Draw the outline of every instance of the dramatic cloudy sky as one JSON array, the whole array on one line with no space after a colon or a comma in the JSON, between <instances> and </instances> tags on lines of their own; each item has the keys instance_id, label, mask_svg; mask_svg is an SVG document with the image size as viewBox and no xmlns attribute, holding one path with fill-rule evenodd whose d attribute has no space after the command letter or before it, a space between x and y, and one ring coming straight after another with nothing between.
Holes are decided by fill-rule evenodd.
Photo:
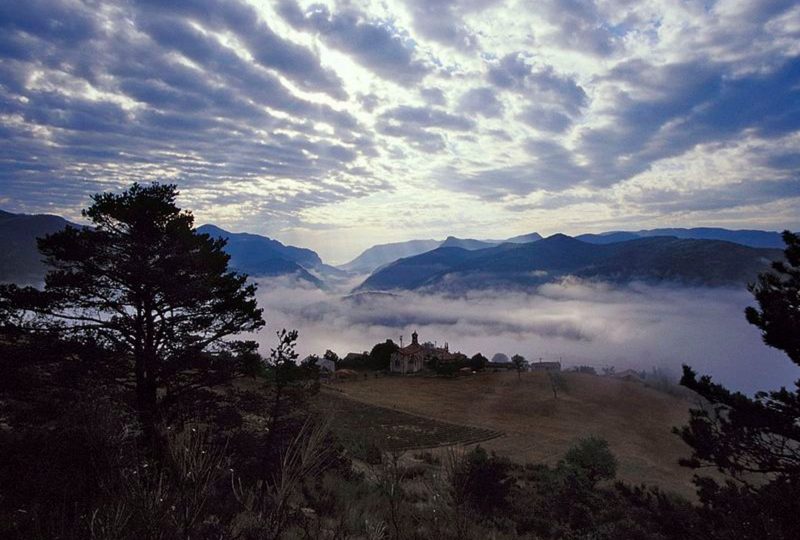
<instances>
[{"instance_id":1,"label":"dramatic cloudy sky","mask_svg":"<svg viewBox=\"0 0 800 540\"><path fill-rule=\"evenodd\" d=\"M306 2L298 0L8 0L0 3L0 208L12 211L57 213L75 218L91 192L120 188L134 181L166 180L180 184L183 204L199 217L230 229L258 232L317 249L327 261L342 262L372 243L450 235L494 238L535 231L569 233L666 225L712 225L800 229L800 5L794 0L407 0Z\"/></svg>"}]
</instances>

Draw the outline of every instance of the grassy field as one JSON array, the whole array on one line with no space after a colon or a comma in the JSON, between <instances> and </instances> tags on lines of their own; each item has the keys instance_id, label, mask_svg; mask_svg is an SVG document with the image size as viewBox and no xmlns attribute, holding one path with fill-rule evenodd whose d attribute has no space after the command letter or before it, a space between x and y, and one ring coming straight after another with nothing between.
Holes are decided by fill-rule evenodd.
<instances>
[{"instance_id":1,"label":"grassy field","mask_svg":"<svg viewBox=\"0 0 800 540\"><path fill-rule=\"evenodd\" d=\"M399 451L459 444L469 444L487 440L503 435L496 430L472 427L454 424L407 413L395 409L367 404L344 397L334 392L326 391L320 397L326 408L332 415L332 430L346 445L354 443L368 443L384 451Z\"/></svg>"},{"instance_id":2,"label":"grassy field","mask_svg":"<svg viewBox=\"0 0 800 540\"><path fill-rule=\"evenodd\" d=\"M689 450L678 437L671 433L672 427L685 424L693 402L648 388L637 382L573 373L564 373L567 389L554 399L546 374L540 373L524 373L519 381L516 373L485 373L454 379L427 377L388 377L349 381L336 385L340 392L323 391L323 399L330 398L333 407L345 397L388 411L375 413L347 404L340 417L346 419L354 436L359 431L368 432L380 425L379 431L397 434L399 446L418 447L435 442L441 445L449 437L468 442L468 431L475 428L502 432L503 436L482 442L482 446L518 461L554 463L580 438L593 435L605 438L620 462L619 478L631 483L645 482L687 495L695 493L690 483L692 472L676 464L679 458L688 456ZM462 438L448 435L437 437L436 429L416 431L422 421L417 416L463 428ZM391 416L404 412L416 416Z\"/></svg>"}]
</instances>

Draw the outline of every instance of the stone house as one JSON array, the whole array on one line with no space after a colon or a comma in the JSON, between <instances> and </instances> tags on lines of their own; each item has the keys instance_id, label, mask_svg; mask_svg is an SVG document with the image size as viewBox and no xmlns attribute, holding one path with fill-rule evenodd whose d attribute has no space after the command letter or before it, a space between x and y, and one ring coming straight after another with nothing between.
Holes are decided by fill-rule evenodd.
<instances>
[{"instance_id":1,"label":"stone house","mask_svg":"<svg viewBox=\"0 0 800 540\"><path fill-rule=\"evenodd\" d=\"M425 363L434 360L445 362L454 361L458 359L458 355L450 352L447 344L442 348L419 344L417 332L412 333L412 343L399 349L390 356L390 372L406 374L419 372L425 367Z\"/></svg>"}]
</instances>

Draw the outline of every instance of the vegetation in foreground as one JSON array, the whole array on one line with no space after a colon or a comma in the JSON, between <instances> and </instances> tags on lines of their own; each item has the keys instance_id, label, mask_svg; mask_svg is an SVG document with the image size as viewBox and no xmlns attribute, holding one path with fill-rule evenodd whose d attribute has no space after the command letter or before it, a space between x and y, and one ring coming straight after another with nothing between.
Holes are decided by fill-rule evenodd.
<instances>
[{"instance_id":1,"label":"vegetation in foreground","mask_svg":"<svg viewBox=\"0 0 800 540\"><path fill-rule=\"evenodd\" d=\"M222 243L194 231L191 215L175 207L175 186L135 186L120 195L98 195L86 213L95 227L53 234L39 243L52 268L43 290L3 286L0 296L2 318L0 400L0 536L11 538L116 539L399 538L796 538L800 513L799 388L745 397L686 371L683 383L704 396L710 406L694 412L680 435L694 450L686 465L714 467L727 476L725 483L698 476L699 505L652 488L614 483L618 464L605 441L591 437L578 442L555 466L515 463L477 448L467 452L452 449L441 454L380 451L371 465L356 461L328 427L329 420L309 405L319 386L315 362L296 363L296 332L280 331L275 348L263 359L251 343L232 341L234 335L264 325L245 277L228 271ZM765 343L785 351L799 365L800 237L785 233L787 259L751 288L761 309L748 311L748 319L764 331ZM249 385L232 383L246 376Z\"/></svg>"}]
</instances>

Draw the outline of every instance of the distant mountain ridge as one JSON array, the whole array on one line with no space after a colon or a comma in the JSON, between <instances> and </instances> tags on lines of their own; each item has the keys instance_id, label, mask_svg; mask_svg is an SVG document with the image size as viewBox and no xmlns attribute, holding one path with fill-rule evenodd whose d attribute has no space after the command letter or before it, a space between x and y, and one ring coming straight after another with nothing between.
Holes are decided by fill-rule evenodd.
<instances>
[{"instance_id":1,"label":"distant mountain ridge","mask_svg":"<svg viewBox=\"0 0 800 540\"><path fill-rule=\"evenodd\" d=\"M721 240L759 248L774 248L783 249L784 245L780 232L756 230L730 230L721 228L703 227L696 228L665 228L634 231L613 231L595 234L582 234L575 237L579 240L599 244L611 243L638 238L661 236L671 236L683 239Z\"/></svg>"},{"instance_id":2,"label":"distant mountain ridge","mask_svg":"<svg viewBox=\"0 0 800 540\"><path fill-rule=\"evenodd\" d=\"M0 259L0 283L9 282L15 282L19 284L34 284L42 282L46 271L46 267L38 250L36 238L57 232L63 229L69 224L77 226L58 216L46 214L14 214L0 210L0 251L3 255Z\"/></svg>"},{"instance_id":3,"label":"distant mountain ridge","mask_svg":"<svg viewBox=\"0 0 800 540\"><path fill-rule=\"evenodd\" d=\"M616 282L627 282L636 280L718 286L745 283L767 268L770 261L781 257L782 251L775 249L755 248L725 241L688 239L672 237L647 237L606 244L589 243L560 233L539 241L516 245L510 244L474 251L457 248L438 248L430 252L396 261L371 275L355 291L423 289L438 292L459 292L474 289L528 287L570 275Z\"/></svg>"},{"instance_id":4,"label":"distant mountain ridge","mask_svg":"<svg viewBox=\"0 0 800 540\"><path fill-rule=\"evenodd\" d=\"M343 270L358 273L372 273L381 268L402 258L410 257L441 247L459 247L472 250L483 249L505 243L527 243L539 241L543 236L535 232L501 240L483 239L485 240L463 239L452 236L447 237L444 241L428 240L414 240L373 246L348 263L338 267ZM684 239L722 240L758 248L773 248L784 249L780 232L756 230L734 230L710 227L674 228L646 229L636 231L613 231L598 233L588 233L574 236L579 240L593 244L605 244L640 238L659 236L671 236Z\"/></svg>"},{"instance_id":5,"label":"distant mountain ridge","mask_svg":"<svg viewBox=\"0 0 800 540\"><path fill-rule=\"evenodd\" d=\"M255 277L291 275L320 287L325 285L315 273L336 278L342 272L324 264L316 252L309 249L285 245L278 241L263 236L246 233L231 233L213 225L205 225L198 228L198 232L228 239L225 250L231 257L231 268ZM0 283L11 282L19 284L37 284L43 281L47 269L38 250L36 239L62 230L68 225L81 227L57 216L44 214L38 215L15 214L0 210L0 249L4 256L0 260Z\"/></svg>"},{"instance_id":6,"label":"distant mountain ridge","mask_svg":"<svg viewBox=\"0 0 800 540\"><path fill-rule=\"evenodd\" d=\"M227 240L225 250L231 257L230 264L233 269L253 277L263 277L291 275L320 287L324 285L322 280L310 272L316 269L324 269L325 266L317 253L310 249L288 246L276 240L264 236L248 233L233 233L207 223L197 228L198 233L207 234L214 238L223 238Z\"/></svg>"},{"instance_id":7,"label":"distant mountain ridge","mask_svg":"<svg viewBox=\"0 0 800 540\"><path fill-rule=\"evenodd\" d=\"M339 266L340 269L351 272L360 273L368 273L388 263L390 263L400 258L412 256L429 251L438 247L441 242L433 239L425 239L375 245L362 252L359 256L347 263Z\"/></svg>"},{"instance_id":8,"label":"distant mountain ridge","mask_svg":"<svg viewBox=\"0 0 800 540\"><path fill-rule=\"evenodd\" d=\"M542 282L565 274L621 281L634 279L682 281L699 284L724 284L751 280L766 267L766 262L780 257L783 244L779 233L754 230L733 231L719 228L659 229L586 234L573 238L563 235L555 235L543 240L537 232L502 240L482 240L448 237L444 240L419 240L374 246L346 265L336 268L325 264L314 250L291 246L261 235L246 233L233 233L209 224L198 228L199 232L228 239L226 250L231 256L231 267L255 277L291 275L320 287L328 283L345 282L350 272L362 272L375 265L376 270L356 291L428 288L446 290L500 286L525 286ZM36 245L36 238L62 230L69 222L59 216L15 214L0 209L0 282L40 283L46 270Z\"/></svg>"},{"instance_id":9,"label":"distant mountain ridge","mask_svg":"<svg viewBox=\"0 0 800 540\"><path fill-rule=\"evenodd\" d=\"M356 273L371 273L382 267L399 259L418 255L442 247L457 247L469 250L483 249L506 243L524 243L537 241L543 238L538 233L534 232L502 240L487 240L465 239L453 236L449 236L443 241L429 239L425 240L413 240L372 246L363 252L359 256L347 263L338 267L343 270Z\"/></svg>"}]
</instances>

